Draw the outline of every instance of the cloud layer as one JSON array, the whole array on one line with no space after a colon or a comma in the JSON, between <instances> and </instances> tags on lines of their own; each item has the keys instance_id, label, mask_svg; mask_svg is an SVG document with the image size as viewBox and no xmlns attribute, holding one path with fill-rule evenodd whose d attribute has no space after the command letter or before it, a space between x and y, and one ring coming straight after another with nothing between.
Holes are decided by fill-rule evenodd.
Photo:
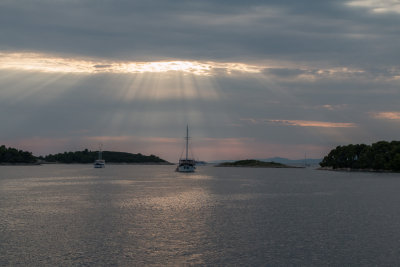
<instances>
[{"instance_id":1,"label":"cloud layer","mask_svg":"<svg viewBox=\"0 0 400 267\"><path fill-rule=\"evenodd\" d=\"M400 55L397 50L400 45L400 14L397 1L350 0L328 1L225 1L141 0L95 1L5 0L0 3L0 99L1 143L30 148L37 154L52 153L70 149L96 148L100 139L105 147L157 154L173 161L181 149L179 145L186 123L191 125L194 145L198 139L199 158L206 159L251 157L251 151L254 155L302 157L309 150L308 156L320 157L336 145L396 139L400 134L399 115Z\"/></svg>"}]
</instances>

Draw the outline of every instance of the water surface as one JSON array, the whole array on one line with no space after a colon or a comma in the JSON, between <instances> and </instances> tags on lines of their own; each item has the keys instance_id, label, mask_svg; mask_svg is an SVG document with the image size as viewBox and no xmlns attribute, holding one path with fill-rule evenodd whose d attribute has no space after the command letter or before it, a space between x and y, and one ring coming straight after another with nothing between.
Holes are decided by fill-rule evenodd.
<instances>
[{"instance_id":1,"label":"water surface","mask_svg":"<svg viewBox=\"0 0 400 267\"><path fill-rule=\"evenodd\" d=\"M71 266L183 265L188 264L210 265L285 266L341 266L345 265L382 266L395 266L400 264L400 193L400 174L327 172L308 169L218 168L209 166L199 167L197 172L192 174L176 173L173 166L107 165L106 169L95 169L90 165L47 165L41 166L0 166L0 265Z\"/></svg>"}]
</instances>

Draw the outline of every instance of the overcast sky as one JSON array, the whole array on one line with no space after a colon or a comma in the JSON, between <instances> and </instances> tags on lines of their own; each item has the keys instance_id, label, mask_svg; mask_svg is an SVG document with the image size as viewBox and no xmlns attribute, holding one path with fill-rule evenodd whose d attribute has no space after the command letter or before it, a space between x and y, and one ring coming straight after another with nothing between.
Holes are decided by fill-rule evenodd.
<instances>
[{"instance_id":1,"label":"overcast sky","mask_svg":"<svg viewBox=\"0 0 400 267\"><path fill-rule=\"evenodd\" d=\"M100 142L108 150L157 155L175 163L182 154L186 124L190 127L192 153L199 160L262 158L277 156L292 158L322 157L336 146L352 143L371 143L381 140L400 140L400 2L396 0L277 1L145 0L36 0L1 0L0 8L0 143L32 152L37 155L86 149L96 150Z\"/></svg>"}]
</instances>

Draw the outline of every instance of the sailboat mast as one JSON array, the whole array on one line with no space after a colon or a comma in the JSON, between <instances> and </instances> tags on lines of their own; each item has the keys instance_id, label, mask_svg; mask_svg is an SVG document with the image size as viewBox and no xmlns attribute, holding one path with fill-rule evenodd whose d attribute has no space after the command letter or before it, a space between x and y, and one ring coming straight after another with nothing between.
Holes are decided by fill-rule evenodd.
<instances>
[{"instance_id":1,"label":"sailboat mast","mask_svg":"<svg viewBox=\"0 0 400 267\"><path fill-rule=\"evenodd\" d=\"M189 138L188 131L188 126L187 124L187 128L186 143L186 160L188 160L188 142Z\"/></svg>"}]
</instances>

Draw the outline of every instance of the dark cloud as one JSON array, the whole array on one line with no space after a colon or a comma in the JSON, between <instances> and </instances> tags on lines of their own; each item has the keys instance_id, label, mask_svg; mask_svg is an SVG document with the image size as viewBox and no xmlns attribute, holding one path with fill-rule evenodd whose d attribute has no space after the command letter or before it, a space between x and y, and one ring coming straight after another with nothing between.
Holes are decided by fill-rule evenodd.
<instances>
[{"instance_id":1,"label":"dark cloud","mask_svg":"<svg viewBox=\"0 0 400 267\"><path fill-rule=\"evenodd\" d=\"M270 69L265 69L264 72L266 74L273 74L273 75L285 77L296 76L306 73L307 73L307 71L299 69L278 68L268 68Z\"/></svg>"},{"instance_id":2,"label":"dark cloud","mask_svg":"<svg viewBox=\"0 0 400 267\"><path fill-rule=\"evenodd\" d=\"M351 8L345 5L346 1L170 1L41 1L3 1L0 5L0 29L2 33L0 49L39 51L87 56L137 60L149 60L175 58L182 59L217 59L223 61L242 61L266 59L280 59L300 61L328 61L332 64L368 64L373 61L377 64L395 64L399 59L398 53L394 53L400 44L399 28L394 26L399 24L400 16L372 16L363 9Z\"/></svg>"},{"instance_id":3,"label":"dark cloud","mask_svg":"<svg viewBox=\"0 0 400 267\"><path fill-rule=\"evenodd\" d=\"M95 65L92 67L100 69L107 68L111 67L113 65L106 64L104 65L99 64Z\"/></svg>"}]
</instances>

